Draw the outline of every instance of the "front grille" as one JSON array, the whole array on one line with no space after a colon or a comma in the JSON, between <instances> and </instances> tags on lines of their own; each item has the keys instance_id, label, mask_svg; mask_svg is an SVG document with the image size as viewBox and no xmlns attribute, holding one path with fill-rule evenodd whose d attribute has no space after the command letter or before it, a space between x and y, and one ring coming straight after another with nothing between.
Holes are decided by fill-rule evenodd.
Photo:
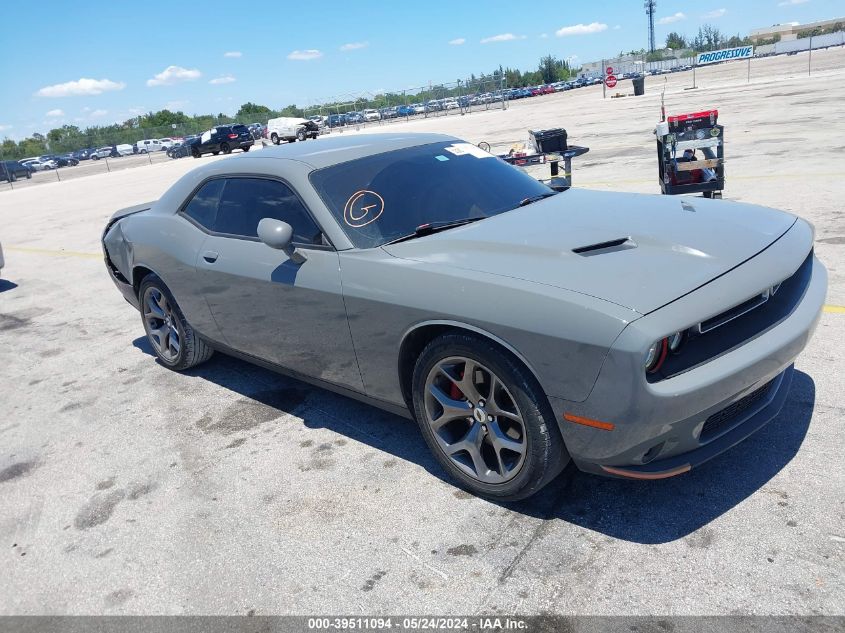
<instances>
[{"instance_id":1,"label":"front grille","mask_svg":"<svg viewBox=\"0 0 845 633\"><path fill-rule=\"evenodd\" d=\"M707 442L723 432L728 430L741 418L742 414L749 410L761 401L768 393L772 385L773 380L762 386L718 412L708 417L702 429L700 436L700 442Z\"/></svg>"}]
</instances>

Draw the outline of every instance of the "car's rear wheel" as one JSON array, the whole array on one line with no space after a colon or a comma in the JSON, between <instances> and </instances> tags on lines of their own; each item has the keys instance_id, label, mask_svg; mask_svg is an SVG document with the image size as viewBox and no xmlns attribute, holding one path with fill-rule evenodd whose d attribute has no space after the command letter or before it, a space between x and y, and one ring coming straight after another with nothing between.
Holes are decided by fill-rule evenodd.
<instances>
[{"instance_id":1,"label":"car's rear wheel","mask_svg":"<svg viewBox=\"0 0 845 633\"><path fill-rule=\"evenodd\" d=\"M501 501L512 501L525 498L535 493L557 475L570 460L550 406L539 384L523 365L508 353L485 339L471 334L454 333L441 336L429 343L418 359L412 378L413 411L427 444L443 467L460 486L478 495Z\"/></svg>"},{"instance_id":2,"label":"car's rear wheel","mask_svg":"<svg viewBox=\"0 0 845 633\"><path fill-rule=\"evenodd\" d=\"M272 143L276 145L280 145L280 138L277 133L272 133L271 138Z\"/></svg>"},{"instance_id":3,"label":"car's rear wheel","mask_svg":"<svg viewBox=\"0 0 845 633\"><path fill-rule=\"evenodd\" d=\"M221 151L225 154L230 154L232 150L231 151L231 147L227 143L223 143L221 146Z\"/></svg>"},{"instance_id":4,"label":"car's rear wheel","mask_svg":"<svg viewBox=\"0 0 845 633\"><path fill-rule=\"evenodd\" d=\"M142 319L147 338L160 362L173 370L183 370L207 361L213 354L213 350L196 334L188 323L169 290L160 278L154 274L149 274L142 281L139 292Z\"/></svg>"}]
</instances>

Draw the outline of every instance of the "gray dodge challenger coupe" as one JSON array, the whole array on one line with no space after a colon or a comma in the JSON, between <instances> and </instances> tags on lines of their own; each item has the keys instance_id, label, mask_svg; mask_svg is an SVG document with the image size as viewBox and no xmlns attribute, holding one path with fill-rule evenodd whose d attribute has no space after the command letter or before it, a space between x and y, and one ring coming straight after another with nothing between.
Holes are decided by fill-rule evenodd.
<instances>
[{"instance_id":1,"label":"gray dodge challenger coupe","mask_svg":"<svg viewBox=\"0 0 845 633\"><path fill-rule=\"evenodd\" d=\"M216 349L415 419L436 459L460 486L494 500L517 500L537 492L572 460L581 470L612 476L655 480L683 473L742 441L777 415L788 394L794 361L814 331L824 303L828 274L813 252L814 228L802 219L773 209L724 201L577 190L557 192L479 148L449 136L430 134L355 135L282 146L206 164L181 178L158 201L116 212L102 236L107 271L126 299L138 309L149 341L162 365L180 371L206 361Z\"/></svg>"}]
</instances>

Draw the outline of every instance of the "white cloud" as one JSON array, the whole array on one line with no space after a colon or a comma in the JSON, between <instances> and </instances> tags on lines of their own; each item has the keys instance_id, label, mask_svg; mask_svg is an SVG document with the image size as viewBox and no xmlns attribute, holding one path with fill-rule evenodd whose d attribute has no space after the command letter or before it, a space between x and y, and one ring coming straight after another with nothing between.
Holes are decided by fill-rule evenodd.
<instances>
[{"instance_id":1,"label":"white cloud","mask_svg":"<svg viewBox=\"0 0 845 633\"><path fill-rule=\"evenodd\" d=\"M562 37L574 35L594 34L604 31L608 28L607 24L595 22L586 25L579 23L580 24L563 27L557 30L555 33L557 37Z\"/></svg>"},{"instance_id":2,"label":"white cloud","mask_svg":"<svg viewBox=\"0 0 845 633\"><path fill-rule=\"evenodd\" d=\"M232 83L236 81L235 77L230 75L227 75L215 78L214 78L209 81L209 84L216 85L227 84Z\"/></svg>"},{"instance_id":3,"label":"white cloud","mask_svg":"<svg viewBox=\"0 0 845 633\"><path fill-rule=\"evenodd\" d=\"M786 0L779 3L778 6L791 6L803 4L808 2L811 0Z\"/></svg>"},{"instance_id":4,"label":"white cloud","mask_svg":"<svg viewBox=\"0 0 845 633\"><path fill-rule=\"evenodd\" d=\"M345 52L362 49L369 46L369 42L351 42L353 43L348 43L341 46L339 48L340 51Z\"/></svg>"},{"instance_id":5,"label":"white cloud","mask_svg":"<svg viewBox=\"0 0 845 633\"><path fill-rule=\"evenodd\" d=\"M92 118L100 118L108 114L108 111L104 109L96 109L91 112L89 116Z\"/></svg>"},{"instance_id":6,"label":"white cloud","mask_svg":"<svg viewBox=\"0 0 845 633\"><path fill-rule=\"evenodd\" d=\"M716 19L724 16L727 12L726 8L720 8L722 9L717 9L704 14L701 17L705 19Z\"/></svg>"},{"instance_id":7,"label":"white cloud","mask_svg":"<svg viewBox=\"0 0 845 633\"><path fill-rule=\"evenodd\" d=\"M675 23L686 19L686 15L682 12L678 12L670 16L663 17L658 20L658 24L662 25Z\"/></svg>"},{"instance_id":8,"label":"white cloud","mask_svg":"<svg viewBox=\"0 0 845 633\"><path fill-rule=\"evenodd\" d=\"M291 60L307 61L317 59L322 57L323 53L316 49L308 49L304 50L295 50L288 54L287 58Z\"/></svg>"},{"instance_id":9,"label":"white cloud","mask_svg":"<svg viewBox=\"0 0 845 633\"><path fill-rule=\"evenodd\" d=\"M487 37L480 40L480 43L484 44L488 43L510 41L525 39L525 35L519 36L515 35L512 33L506 33L493 36Z\"/></svg>"},{"instance_id":10,"label":"white cloud","mask_svg":"<svg viewBox=\"0 0 845 633\"><path fill-rule=\"evenodd\" d=\"M46 113L46 116L55 118L58 117L64 117L65 115L64 111L60 109L52 109Z\"/></svg>"},{"instance_id":11,"label":"white cloud","mask_svg":"<svg viewBox=\"0 0 845 633\"><path fill-rule=\"evenodd\" d=\"M155 75L152 79L147 80L146 85L150 87L165 85L170 85L185 81L192 81L198 79L202 74L198 69L188 69L178 66L172 65L167 67L164 71Z\"/></svg>"},{"instance_id":12,"label":"white cloud","mask_svg":"<svg viewBox=\"0 0 845 633\"><path fill-rule=\"evenodd\" d=\"M122 82L115 82L108 79L102 79L98 80L87 78L82 78L78 80L44 87L38 90L34 95L42 97L61 97L85 95L98 95L104 92L109 91L122 90L126 84Z\"/></svg>"},{"instance_id":13,"label":"white cloud","mask_svg":"<svg viewBox=\"0 0 845 633\"><path fill-rule=\"evenodd\" d=\"M542 39L546 39L548 38L548 34L547 33L543 33L539 36L541 40Z\"/></svg>"},{"instance_id":14,"label":"white cloud","mask_svg":"<svg viewBox=\"0 0 845 633\"><path fill-rule=\"evenodd\" d=\"M13 127L12 125L0 124L0 131L4 131L12 129Z\"/></svg>"},{"instance_id":15,"label":"white cloud","mask_svg":"<svg viewBox=\"0 0 845 633\"><path fill-rule=\"evenodd\" d=\"M451 40L447 43L450 45L457 46L462 45L466 42L466 38L458 38Z\"/></svg>"},{"instance_id":16,"label":"white cloud","mask_svg":"<svg viewBox=\"0 0 845 633\"><path fill-rule=\"evenodd\" d=\"M242 52L238 51L230 51L224 53L224 57L229 58L238 58L242 57Z\"/></svg>"}]
</instances>

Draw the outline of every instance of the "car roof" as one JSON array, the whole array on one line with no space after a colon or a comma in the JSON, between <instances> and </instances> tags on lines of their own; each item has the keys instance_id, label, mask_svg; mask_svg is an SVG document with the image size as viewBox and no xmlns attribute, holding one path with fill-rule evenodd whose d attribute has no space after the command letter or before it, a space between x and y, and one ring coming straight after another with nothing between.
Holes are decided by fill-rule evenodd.
<instances>
[{"instance_id":1,"label":"car roof","mask_svg":"<svg viewBox=\"0 0 845 633\"><path fill-rule=\"evenodd\" d=\"M256 157L275 159L293 159L308 164L317 169L381 153L438 142L460 141L453 136L431 133L410 133L406 134L386 133L384 134L355 134L323 138L310 142L287 144L271 147L265 147Z\"/></svg>"}]
</instances>

